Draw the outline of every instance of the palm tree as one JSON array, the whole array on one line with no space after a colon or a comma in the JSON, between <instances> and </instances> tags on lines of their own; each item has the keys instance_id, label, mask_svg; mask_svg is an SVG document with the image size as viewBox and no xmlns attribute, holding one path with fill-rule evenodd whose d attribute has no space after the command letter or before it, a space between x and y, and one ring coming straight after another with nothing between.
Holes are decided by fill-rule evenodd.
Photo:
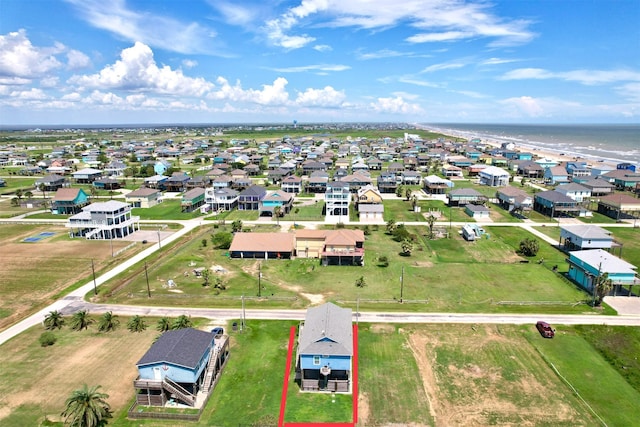
<instances>
[{"instance_id":1,"label":"palm tree","mask_svg":"<svg viewBox=\"0 0 640 427\"><path fill-rule=\"evenodd\" d=\"M33 193L31 191L27 191L24 193L24 197L28 199L31 199L33 197Z\"/></svg>"},{"instance_id":2,"label":"palm tree","mask_svg":"<svg viewBox=\"0 0 640 427\"><path fill-rule=\"evenodd\" d=\"M96 321L90 318L87 310L82 310L73 314L71 321L71 329L75 331L80 331L84 329L88 329L88 326Z\"/></svg>"},{"instance_id":3,"label":"palm tree","mask_svg":"<svg viewBox=\"0 0 640 427\"><path fill-rule=\"evenodd\" d=\"M156 328L158 331L163 332L167 331L171 329L171 323L170 319L166 317L163 317L158 320L158 324Z\"/></svg>"},{"instance_id":4,"label":"palm tree","mask_svg":"<svg viewBox=\"0 0 640 427\"><path fill-rule=\"evenodd\" d=\"M44 323L45 329L50 330L61 329L65 322L62 313L56 310L48 312L50 313L45 316Z\"/></svg>"},{"instance_id":5,"label":"palm tree","mask_svg":"<svg viewBox=\"0 0 640 427\"><path fill-rule=\"evenodd\" d=\"M191 319L187 316L185 315L181 315L177 317L172 326L172 329L182 329L191 327L192 325Z\"/></svg>"},{"instance_id":6,"label":"palm tree","mask_svg":"<svg viewBox=\"0 0 640 427\"><path fill-rule=\"evenodd\" d=\"M23 194L24 194L22 189L18 189L15 191L15 195L20 201L23 196Z\"/></svg>"},{"instance_id":7,"label":"palm tree","mask_svg":"<svg viewBox=\"0 0 640 427\"><path fill-rule=\"evenodd\" d=\"M119 320L117 319L117 315L113 315L112 311L108 311L103 314L100 319L98 325L98 330L101 332L107 332L115 330L119 324Z\"/></svg>"},{"instance_id":8,"label":"palm tree","mask_svg":"<svg viewBox=\"0 0 640 427\"><path fill-rule=\"evenodd\" d=\"M428 223L429 231L429 238L430 240L434 238L434 235L433 230L436 219L436 217L432 214L431 214L426 217Z\"/></svg>"},{"instance_id":9,"label":"palm tree","mask_svg":"<svg viewBox=\"0 0 640 427\"><path fill-rule=\"evenodd\" d=\"M273 211L273 215L275 216L277 221L277 225L279 226L279 221L280 217L282 214L282 209L280 206L276 206Z\"/></svg>"},{"instance_id":10,"label":"palm tree","mask_svg":"<svg viewBox=\"0 0 640 427\"><path fill-rule=\"evenodd\" d=\"M605 272L595 277L595 284L594 282L595 289L596 299L595 297L594 305L598 307L600 306L605 296L609 294L609 293L613 287L612 279L608 277L608 273Z\"/></svg>"},{"instance_id":11,"label":"palm tree","mask_svg":"<svg viewBox=\"0 0 640 427\"><path fill-rule=\"evenodd\" d=\"M409 201L411 197L412 193L412 191L410 187L406 187L405 192L404 191L405 195L406 201Z\"/></svg>"},{"instance_id":12,"label":"palm tree","mask_svg":"<svg viewBox=\"0 0 640 427\"><path fill-rule=\"evenodd\" d=\"M127 329L131 332L143 332L147 327L146 323L143 318L138 315L136 315L131 318L127 324Z\"/></svg>"},{"instance_id":13,"label":"palm tree","mask_svg":"<svg viewBox=\"0 0 640 427\"><path fill-rule=\"evenodd\" d=\"M43 198L47 199L46 198L46 191L45 193L46 187L44 183L40 183L37 185L37 189L43 193Z\"/></svg>"},{"instance_id":14,"label":"palm tree","mask_svg":"<svg viewBox=\"0 0 640 427\"><path fill-rule=\"evenodd\" d=\"M97 386L90 388L84 384L82 389L74 390L66 401L66 408L61 414L65 419L65 424L74 427L101 427L107 424L107 419L112 417L110 405L105 401L110 395L97 391L101 386Z\"/></svg>"}]
</instances>

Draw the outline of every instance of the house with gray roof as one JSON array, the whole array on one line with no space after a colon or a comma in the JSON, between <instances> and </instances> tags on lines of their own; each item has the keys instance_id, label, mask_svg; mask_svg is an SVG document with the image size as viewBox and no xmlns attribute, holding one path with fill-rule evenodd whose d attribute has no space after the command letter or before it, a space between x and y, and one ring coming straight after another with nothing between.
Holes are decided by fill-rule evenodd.
<instances>
[{"instance_id":1,"label":"house with gray roof","mask_svg":"<svg viewBox=\"0 0 640 427\"><path fill-rule=\"evenodd\" d=\"M598 226L594 225L585 224L583 225L569 225L561 226L560 233L560 242L564 249L570 251L576 250L601 249L610 250L614 245L614 239L612 233Z\"/></svg>"},{"instance_id":2,"label":"house with gray roof","mask_svg":"<svg viewBox=\"0 0 640 427\"><path fill-rule=\"evenodd\" d=\"M640 281L636 274L637 267L621 259L602 249L573 251L569 253L569 269L568 276L575 282L589 292L593 292L595 284L600 276L606 274L607 278L611 280L613 286L612 293L615 295L621 293L633 294L634 287L640 288ZM637 296L639 289L634 291Z\"/></svg>"},{"instance_id":3,"label":"house with gray roof","mask_svg":"<svg viewBox=\"0 0 640 427\"><path fill-rule=\"evenodd\" d=\"M580 213L581 209L576 201L566 195L554 190L550 191L545 191L534 194L534 210L552 218L564 216L576 216Z\"/></svg>"},{"instance_id":4,"label":"house with gray roof","mask_svg":"<svg viewBox=\"0 0 640 427\"><path fill-rule=\"evenodd\" d=\"M297 358L296 371L300 378L301 389L307 391L319 391L342 392L347 393L351 391L351 375L353 363L353 339L352 310L348 308L342 308L332 303L326 303L320 306L308 308L304 322L300 327L297 351Z\"/></svg>"}]
</instances>

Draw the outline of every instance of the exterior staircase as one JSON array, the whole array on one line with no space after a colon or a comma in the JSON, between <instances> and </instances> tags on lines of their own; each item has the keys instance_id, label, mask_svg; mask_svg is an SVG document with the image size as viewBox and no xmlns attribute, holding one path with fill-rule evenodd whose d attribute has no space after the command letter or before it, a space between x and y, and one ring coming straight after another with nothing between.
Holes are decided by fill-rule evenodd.
<instances>
[{"instance_id":1,"label":"exterior staircase","mask_svg":"<svg viewBox=\"0 0 640 427\"><path fill-rule=\"evenodd\" d=\"M196 397L190 393L178 384L166 377L165 377L162 383L163 388L167 391L174 394L178 398L186 403L191 406L194 406L196 399Z\"/></svg>"},{"instance_id":2,"label":"exterior staircase","mask_svg":"<svg viewBox=\"0 0 640 427\"><path fill-rule=\"evenodd\" d=\"M214 379L215 371L215 367L217 362L219 349L216 347L214 347L213 352L210 357L207 365L207 369L202 389L207 393L210 389Z\"/></svg>"}]
</instances>

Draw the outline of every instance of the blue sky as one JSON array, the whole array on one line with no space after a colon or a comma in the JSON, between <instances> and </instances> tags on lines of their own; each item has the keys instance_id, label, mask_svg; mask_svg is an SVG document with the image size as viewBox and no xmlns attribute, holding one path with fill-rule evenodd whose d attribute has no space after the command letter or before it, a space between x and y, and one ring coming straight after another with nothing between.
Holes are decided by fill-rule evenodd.
<instances>
[{"instance_id":1,"label":"blue sky","mask_svg":"<svg viewBox=\"0 0 640 427\"><path fill-rule=\"evenodd\" d=\"M329 122L370 121L502 123L640 123L640 0L503 0L499 1L413 0L314 0L292 1L266 0L36 0L0 0L0 124L252 123Z\"/></svg>"}]
</instances>

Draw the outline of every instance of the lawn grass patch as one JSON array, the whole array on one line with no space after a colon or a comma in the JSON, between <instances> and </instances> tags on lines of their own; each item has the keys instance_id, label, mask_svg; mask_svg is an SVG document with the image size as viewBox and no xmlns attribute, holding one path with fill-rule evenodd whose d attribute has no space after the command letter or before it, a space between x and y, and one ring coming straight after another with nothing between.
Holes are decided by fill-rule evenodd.
<instances>
[{"instance_id":1,"label":"lawn grass patch","mask_svg":"<svg viewBox=\"0 0 640 427\"><path fill-rule=\"evenodd\" d=\"M554 325L559 329L553 339L542 339L535 329L531 329L524 335L540 353L549 366L553 365L566 380L608 425L617 426L635 425L640 417L640 408L637 403L640 402L640 392L632 387L602 356L597 349L593 347L573 327L562 327ZM599 332L599 336L607 332Z\"/></svg>"},{"instance_id":2,"label":"lawn grass patch","mask_svg":"<svg viewBox=\"0 0 640 427\"><path fill-rule=\"evenodd\" d=\"M132 215L139 216L143 220L161 220L180 219L184 220L196 218L202 216L198 208L192 212L182 212L181 203L181 199L166 199L161 203L149 208L133 208L131 211Z\"/></svg>"}]
</instances>

